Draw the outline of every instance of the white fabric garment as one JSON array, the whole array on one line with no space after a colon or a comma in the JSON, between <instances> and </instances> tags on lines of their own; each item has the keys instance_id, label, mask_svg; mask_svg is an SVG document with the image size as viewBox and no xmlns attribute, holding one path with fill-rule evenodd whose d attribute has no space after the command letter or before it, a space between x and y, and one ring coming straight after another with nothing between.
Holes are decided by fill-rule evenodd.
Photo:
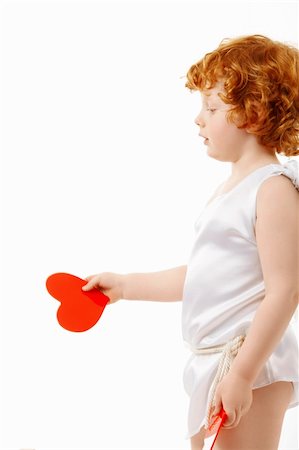
<instances>
[{"instance_id":1,"label":"white fabric garment","mask_svg":"<svg viewBox=\"0 0 299 450\"><path fill-rule=\"evenodd\" d=\"M183 294L182 311L182 336L187 345L197 348L203 348L224 344L235 337L246 333L265 294L263 276L255 236L256 210L256 196L261 183L270 177L282 174L288 177L299 191L298 162L290 158L286 163L265 165L251 172L231 190L214 198L202 211L195 223L195 241L188 262ZM192 353L186 365L183 376L184 387L190 398L188 417L188 431L186 439L196 434L204 424L209 390L217 370L220 354L197 355ZM298 344L295 329L294 321L291 321L281 341L264 366L252 388L260 387L282 380L293 382L294 392L289 408L299 404L298 382Z\"/></svg>"}]
</instances>

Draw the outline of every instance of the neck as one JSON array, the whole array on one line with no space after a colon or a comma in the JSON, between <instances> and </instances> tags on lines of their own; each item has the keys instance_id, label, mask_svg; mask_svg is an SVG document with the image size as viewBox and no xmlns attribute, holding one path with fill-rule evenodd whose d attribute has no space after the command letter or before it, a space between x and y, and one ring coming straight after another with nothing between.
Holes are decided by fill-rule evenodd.
<instances>
[{"instance_id":1,"label":"neck","mask_svg":"<svg viewBox=\"0 0 299 450\"><path fill-rule=\"evenodd\" d=\"M281 164L275 153L275 149L272 148L270 149L255 143L255 145L249 147L243 150L242 154L236 160L231 162L231 170L232 168L231 177L233 179L237 179L258 168L268 164Z\"/></svg>"}]
</instances>

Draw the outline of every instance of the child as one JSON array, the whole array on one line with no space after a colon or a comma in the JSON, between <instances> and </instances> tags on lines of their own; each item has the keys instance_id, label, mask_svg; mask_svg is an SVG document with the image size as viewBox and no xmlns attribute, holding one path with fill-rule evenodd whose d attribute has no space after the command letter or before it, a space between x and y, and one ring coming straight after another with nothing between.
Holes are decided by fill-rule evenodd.
<instances>
[{"instance_id":1,"label":"child","mask_svg":"<svg viewBox=\"0 0 299 450\"><path fill-rule=\"evenodd\" d=\"M210 426L222 407L228 416L219 434L215 449L228 450L277 450L284 416L286 409L298 405L298 349L296 336L290 323L298 302L298 231L299 181L297 161L289 157L299 155L299 135L298 50L290 46L259 35L254 35L223 41L215 51L207 54L188 70L186 88L200 91L202 98L202 108L195 122L199 127L209 156L219 161L231 162L232 173L216 190L195 223L196 238L187 264L160 272L120 274L107 272L87 277L88 283L83 289L99 288L110 298L112 303L120 299L135 299L165 301L182 301L182 331L184 340L192 352L184 371L184 386L190 398L188 429L192 450L203 449L204 438L216 432ZM290 158L284 165L279 162L276 153L282 153Z\"/></svg>"}]
</instances>

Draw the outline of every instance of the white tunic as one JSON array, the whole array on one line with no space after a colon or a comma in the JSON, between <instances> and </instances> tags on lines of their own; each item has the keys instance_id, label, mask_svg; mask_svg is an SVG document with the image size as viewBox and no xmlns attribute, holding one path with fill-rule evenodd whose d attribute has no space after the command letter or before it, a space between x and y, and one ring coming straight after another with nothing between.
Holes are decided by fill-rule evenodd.
<instances>
[{"instance_id":1,"label":"white tunic","mask_svg":"<svg viewBox=\"0 0 299 450\"><path fill-rule=\"evenodd\" d=\"M265 289L255 234L256 212L256 198L258 189L263 181L272 176L282 174L291 179L295 187L299 190L298 162L290 158L285 164L269 164L254 170L229 191L214 198L202 211L195 223L195 240L188 263L183 295L182 310L182 332L184 341L189 345L196 348L203 348L223 344L235 337L246 333L265 294ZM198 355L192 353L186 365L183 376L184 388L190 397L187 439L196 434L204 424L206 414L208 393L217 370L220 354ZM253 388L261 387L282 380L293 382L294 392L289 408L299 405L298 381L298 344L293 320L289 325L281 341L268 360L254 383Z\"/></svg>"}]
</instances>

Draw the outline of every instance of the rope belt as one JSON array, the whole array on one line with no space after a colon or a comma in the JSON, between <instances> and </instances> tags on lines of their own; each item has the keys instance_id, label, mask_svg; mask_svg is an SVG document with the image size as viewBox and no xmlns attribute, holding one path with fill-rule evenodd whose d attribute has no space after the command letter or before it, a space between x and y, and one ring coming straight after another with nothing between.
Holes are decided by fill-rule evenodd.
<instances>
[{"instance_id":1,"label":"rope belt","mask_svg":"<svg viewBox=\"0 0 299 450\"><path fill-rule=\"evenodd\" d=\"M237 354L245 339L245 335L240 335L221 345L212 347L204 348L196 348L185 342L188 348L194 353L198 355L205 355L209 354L222 353L218 366L217 372L210 389L208 397L208 402L205 427L208 428L210 424L211 420L212 411L215 405L215 394L217 386L223 378L229 371L233 361Z\"/></svg>"}]
</instances>

